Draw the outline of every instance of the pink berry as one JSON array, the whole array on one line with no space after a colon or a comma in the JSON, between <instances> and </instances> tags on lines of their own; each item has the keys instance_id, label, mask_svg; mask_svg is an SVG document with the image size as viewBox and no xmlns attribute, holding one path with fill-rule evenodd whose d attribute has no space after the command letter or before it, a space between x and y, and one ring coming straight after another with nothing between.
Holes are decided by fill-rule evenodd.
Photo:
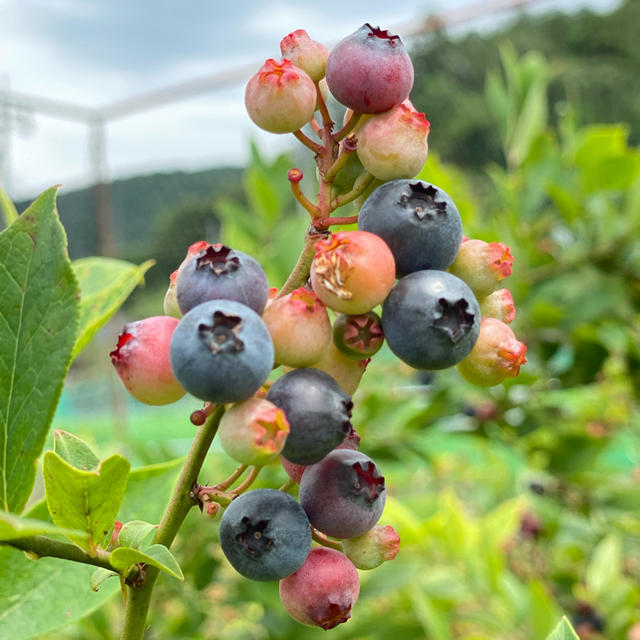
<instances>
[{"instance_id":1,"label":"pink berry","mask_svg":"<svg viewBox=\"0 0 640 640\"><path fill-rule=\"evenodd\" d=\"M314 82L318 82L324 77L326 64L329 53L327 47L320 43L311 39L306 31L302 29L297 29L283 38L280 44L280 49L283 57L289 60L296 66L305 71Z\"/></svg>"},{"instance_id":2,"label":"pink berry","mask_svg":"<svg viewBox=\"0 0 640 640\"><path fill-rule=\"evenodd\" d=\"M485 297L478 300L481 312L483 317L491 317L500 320L506 324L510 324L514 319L516 311L512 295L508 289L504 288L497 290Z\"/></svg>"},{"instance_id":3,"label":"pink berry","mask_svg":"<svg viewBox=\"0 0 640 640\"><path fill-rule=\"evenodd\" d=\"M500 383L508 377L516 377L519 373L521 366L526 363L526 345L517 340L511 328L500 320L493 318L483 318L478 338L471 352L457 366L459 373L468 381L478 386L492 386Z\"/></svg>"},{"instance_id":4,"label":"pink berry","mask_svg":"<svg viewBox=\"0 0 640 640\"><path fill-rule=\"evenodd\" d=\"M331 325L326 307L313 291L301 287L290 293L268 303L262 317L272 337L275 353L275 361L280 364L296 368L310 366L319 360L331 339Z\"/></svg>"},{"instance_id":5,"label":"pink berry","mask_svg":"<svg viewBox=\"0 0 640 640\"><path fill-rule=\"evenodd\" d=\"M338 551L326 548L314 548L310 552L304 564L294 573L280 581L280 597L287 612L297 621L308 626L317 626L327 630L347 621L350 617L353 606L357 600L360 588L358 573L350 560Z\"/></svg>"},{"instance_id":6,"label":"pink berry","mask_svg":"<svg viewBox=\"0 0 640 640\"><path fill-rule=\"evenodd\" d=\"M367 23L336 45L329 55L326 68L326 78L331 92L338 101L357 112L371 114L384 112L401 103L407 98L413 85L414 75L412 62L399 36L390 33Z\"/></svg>"},{"instance_id":7,"label":"pink berry","mask_svg":"<svg viewBox=\"0 0 640 640\"><path fill-rule=\"evenodd\" d=\"M384 181L402 178L412 178L420 172L426 162L428 151L428 144L427 140L431 124L425 118L424 113L419 113L415 109L404 104L400 104L386 112L372 117L363 125L358 134L357 154L360 160L369 173Z\"/></svg>"},{"instance_id":8,"label":"pink berry","mask_svg":"<svg viewBox=\"0 0 640 640\"><path fill-rule=\"evenodd\" d=\"M269 463L279 454L283 447L289 431L289 424L283 411L265 399L252 397L236 404L226 411L221 420L219 428L219 435L222 447L228 455L238 462L249 465L263 465Z\"/></svg>"},{"instance_id":9,"label":"pink berry","mask_svg":"<svg viewBox=\"0 0 640 640\"><path fill-rule=\"evenodd\" d=\"M118 339L117 346L109 355L124 385L135 398L144 403L152 405L162 405L172 403L184 396L186 392L175 378L170 363L170 344L173 333L179 322L177 318L166 316L155 316L125 325Z\"/></svg>"},{"instance_id":10,"label":"pink berry","mask_svg":"<svg viewBox=\"0 0 640 640\"><path fill-rule=\"evenodd\" d=\"M396 557L400 543L400 537L391 526L376 525L363 535L345 540L342 542L343 551L358 569L369 570L380 566L383 562L392 560Z\"/></svg>"},{"instance_id":11,"label":"pink berry","mask_svg":"<svg viewBox=\"0 0 640 640\"><path fill-rule=\"evenodd\" d=\"M257 126L272 133L291 133L303 127L313 116L316 106L317 93L313 80L302 70L286 59L279 61L268 59L261 68L249 81L246 87L245 104L250 117Z\"/></svg>"},{"instance_id":12,"label":"pink berry","mask_svg":"<svg viewBox=\"0 0 640 640\"><path fill-rule=\"evenodd\" d=\"M319 240L315 246L315 256L311 270L311 282L314 290L325 305L336 311L349 314L359 314L368 312L383 301L391 289L395 280L395 262L391 251L385 242L377 235L364 231L342 231L332 235L326 240Z\"/></svg>"},{"instance_id":13,"label":"pink berry","mask_svg":"<svg viewBox=\"0 0 640 640\"><path fill-rule=\"evenodd\" d=\"M513 257L508 246L500 242L494 242L488 243L478 239L469 239L461 244L457 256L449 268L450 273L464 280L478 298L486 297L500 287L500 282L512 273Z\"/></svg>"}]
</instances>

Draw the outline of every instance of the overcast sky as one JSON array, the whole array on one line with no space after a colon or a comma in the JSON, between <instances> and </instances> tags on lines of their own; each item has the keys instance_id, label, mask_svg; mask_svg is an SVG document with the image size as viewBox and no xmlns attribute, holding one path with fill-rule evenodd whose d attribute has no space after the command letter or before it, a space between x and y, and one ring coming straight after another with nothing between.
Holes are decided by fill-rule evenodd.
<instances>
[{"instance_id":1,"label":"overcast sky","mask_svg":"<svg viewBox=\"0 0 640 640\"><path fill-rule=\"evenodd\" d=\"M367 21L388 28L405 24L439 10L474 3L470 0L328 0L304 3L281 0L226 2L205 0L0 0L0 91L23 92L88 107L95 108L145 92L254 61L258 64L267 57L279 57L279 39L294 29L305 28L314 39L329 43L344 37ZM114 178L155 171L241 164L245 161L249 137L256 137L265 149L278 150L290 137L261 134L245 114L243 99L245 78L238 78L238 85L113 121L107 128L108 172ZM15 199L30 196L52 184L63 183L68 190L88 182L89 175L87 126L31 112L20 113L9 138L3 131L2 100L0 101L0 176L0 180ZM571 10L587 5L601 11L616 5L616 0L541 0L538 8L556 7Z\"/></svg>"}]
</instances>

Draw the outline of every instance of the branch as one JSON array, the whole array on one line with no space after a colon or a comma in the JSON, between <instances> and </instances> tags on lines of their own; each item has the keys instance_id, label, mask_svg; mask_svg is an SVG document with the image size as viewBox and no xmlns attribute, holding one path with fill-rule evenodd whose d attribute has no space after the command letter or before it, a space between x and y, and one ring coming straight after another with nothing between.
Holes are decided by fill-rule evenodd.
<instances>
[{"instance_id":1,"label":"branch","mask_svg":"<svg viewBox=\"0 0 640 640\"><path fill-rule=\"evenodd\" d=\"M38 535L29 537L13 539L2 543L30 553L34 553L40 557L53 557L105 568L120 574L120 571L111 566L109 560L110 552L101 549L97 549L95 557L91 556L75 544L58 541L43 535Z\"/></svg>"},{"instance_id":2,"label":"branch","mask_svg":"<svg viewBox=\"0 0 640 640\"><path fill-rule=\"evenodd\" d=\"M290 293L299 287L304 286L309 276L311 266L315 253L315 244L320 238L325 236L325 234L319 233L314 230L308 232L305 238L305 243L297 262L287 280L276 296L279 298Z\"/></svg>"}]
</instances>

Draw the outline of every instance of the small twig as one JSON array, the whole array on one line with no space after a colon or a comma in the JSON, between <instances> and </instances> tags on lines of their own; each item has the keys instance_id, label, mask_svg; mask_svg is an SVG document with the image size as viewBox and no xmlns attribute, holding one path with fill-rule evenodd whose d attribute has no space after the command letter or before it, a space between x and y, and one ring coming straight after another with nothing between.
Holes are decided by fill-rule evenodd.
<instances>
[{"instance_id":1,"label":"small twig","mask_svg":"<svg viewBox=\"0 0 640 640\"><path fill-rule=\"evenodd\" d=\"M342 551L342 544L337 541L331 540L324 534L320 532L312 526L311 529L312 539L322 545L335 550Z\"/></svg>"},{"instance_id":2,"label":"small twig","mask_svg":"<svg viewBox=\"0 0 640 640\"><path fill-rule=\"evenodd\" d=\"M365 172L357 178L351 191L336 197L332 202L332 206L333 210L345 205L354 200L363 193L374 179L373 175L367 172Z\"/></svg>"},{"instance_id":3,"label":"small twig","mask_svg":"<svg viewBox=\"0 0 640 640\"><path fill-rule=\"evenodd\" d=\"M324 179L330 183L338 173L346 164L350 156L357 148L357 139L355 134L351 134L344 142L341 147L338 157L325 174Z\"/></svg>"},{"instance_id":4,"label":"small twig","mask_svg":"<svg viewBox=\"0 0 640 640\"><path fill-rule=\"evenodd\" d=\"M319 213L319 208L310 201L304 194L301 189L299 184L303 176L302 171L295 168L293 168L288 171L288 180L289 180L292 192L297 201L306 209L313 218L317 217Z\"/></svg>"},{"instance_id":5,"label":"small twig","mask_svg":"<svg viewBox=\"0 0 640 640\"><path fill-rule=\"evenodd\" d=\"M334 124L329 113L327 106L319 86L319 83L315 83L317 91L317 98L318 110L320 111L322 118L323 127L326 131L328 128L329 134L330 134Z\"/></svg>"},{"instance_id":6,"label":"small twig","mask_svg":"<svg viewBox=\"0 0 640 640\"><path fill-rule=\"evenodd\" d=\"M296 483L293 479L289 479L277 489L280 491L287 492L294 487L295 487Z\"/></svg>"},{"instance_id":7,"label":"small twig","mask_svg":"<svg viewBox=\"0 0 640 640\"><path fill-rule=\"evenodd\" d=\"M242 493L249 488L256 478L264 466L254 466L245 480L239 485L230 492L231 494L238 495Z\"/></svg>"},{"instance_id":8,"label":"small twig","mask_svg":"<svg viewBox=\"0 0 640 640\"><path fill-rule=\"evenodd\" d=\"M321 144L319 144L312 140L307 136L301 130L293 131L293 134L300 142L311 150L317 155L321 153L323 148Z\"/></svg>"},{"instance_id":9,"label":"small twig","mask_svg":"<svg viewBox=\"0 0 640 640\"><path fill-rule=\"evenodd\" d=\"M320 219L313 222L318 230L324 230L333 225L345 225L357 223L358 219L358 215L352 215L354 216L342 217L329 217Z\"/></svg>"},{"instance_id":10,"label":"small twig","mask_svg":"<svg viewBox=\"0 0 640 640\"><path fill-rule=\"evenodd\" d=\"M362 115L361 113L353 112L350 118L344 126L337 132L333 135L333 139L338 142L350 134L360 119Z\"/></svg>"},{"instance_id":11,"label":"small twig","mask_svg":"<svg viewBox=\"0 0 640 640\"><path fill-rule=\"evenodd\" d=\"M313 229L308 232L305 238L305 243L297 262L287 280L276 296L279 298L284 296L305 284L309 276L311 264L315 255L315 245L317 241L326 235Z\"/></svg>"},{"instance_id":12,"label":"small twig","mask_svg":"<svg viewBox=\"0 0 640 640\"><path fill-rule=\"evenodd\" d=\"M221 482L216 484L214 488L221 490L225 490L229 488L245 471L249 465L241 464L234 471L231 475Z\"/></svg>"},{"instance_id":13,"label":"small twig","mask_svg":"<svg viewBox=\"0 0 640 640\"><path fill-rule=\"evenodd\" d=\"M310 121L310 123L309 123L311 127L318 136L322 139L322 135L323 129L322 125L316 120L315 115Z\"/></svg>"}]
</instances>

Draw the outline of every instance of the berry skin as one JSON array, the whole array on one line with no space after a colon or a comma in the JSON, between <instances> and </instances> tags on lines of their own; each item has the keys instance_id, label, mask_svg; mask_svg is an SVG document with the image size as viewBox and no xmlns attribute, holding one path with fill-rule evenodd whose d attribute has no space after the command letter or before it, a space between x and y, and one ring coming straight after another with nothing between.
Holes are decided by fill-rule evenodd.
<instances>
[{"instance_id":1,"label":"berry skin","mask_svg":"<svg viewBox=\"0 0 640 640\"><path fill-rule=\"evenodd\" d=\"M388 245L395 259L398 277L424 269L447 269L457 255L462 236L462 225L459 213L453 201L443 190L427 182L416 180L393 180L377 188L367 199L360 210L358 228L379 235Z\"/></svg>"},{"instance_id":2,"label":"berry skin","mask_svg":"<svg viewBox=\"0 0 640 640\"><path fill-rule=\"evenodd\" d=\"M366 313L384 300L393 285L395 278L395 263L391 252L383 240L371 233L360 231L343 231L332 234L328 239L318 241L315 246L315 255L311 270L311 282L314 290L324 304L335 311L351 314Z\"/></svg>"},{"instance_id":3,"label":"berry skin","mask_svg":"<svg viewBox=\"0 0 640 640\"><path fill-rule=\"evenodd\" d=\"M444 369L457 363L468 355L476 342L480 328L480 311L478 303L471 289L460 279L444 271L426 270L409 274L397 282L383 305L382 323L387 344L395 355L414 368L426 370Z\"/></svg>"},{"instance_id":4,"label":"berry skin","mask_svg":"<svg viewBox=\"0 0 640 640\"><path fill-rule=\"evenodd\" d=\"M302 29L297 29L283 38L280 44L280 49L283 57L289 60L296 66L305 71L314 82L318 82L324 77L326 64L329 53L327 47L320 43L311 39L306 31Z\"/></svg>"},{"instance_id":5,"label":"berry skin","mask_svg":"<svg viewBox=\"0 0 640 640\"><path fill-rule=\"evenodd\" d=\"M319 359L313 366L313 368L323 371L333 377L339 385L342 390L349 395L353 395L357 389L369 363L372 358L366 358L356 359L341 352L332 341Z\"/></svg>"},{"instance_id":6,"label":"berry skin","mask_svg":"<svg viewBox=\"0 0 640 640\"><path fill-rule=\"evenodd\" d=\"M408 97L413 85L414 73L412 62L400 38L386 31L367 23L338 43L330 53L326 67L326 78L332 95L341 103L357 112L371 114L384 112L401 103Z\"/></svg>"},{"instance_id":7,"label":"berry skin","mask_svg":"<svg viewBox=\"0 0 640 640\"><path fill-rule=\"evenodd\" d=\"M221 519L219 533L221 547L225 555L236 571L249 579L262 581L277 580L290 575L303 564L309 552L311 544L311 533L308 520L303 510L297 501L286 493L273 489L256 489L240 495L227 507Z\"/></svg>"},{"instance_id":8,"label":"berry skin","mask_svg":"<svg viewBox=\"0 0 640 640\"><path fill-rule=\"evenodd\" d=\"M513 257L508 246L499 242L488 243L478 239L469 239L460 245L458 255L450 266L449 271L466 282L478 298L486 297L500 287L500 282L512 274Z\"/></svg>"},{"instance_id":9,"label":"berry skin","mask_svg":"<svg viewBox=\"0 0 640 640\"><path fill-rule=\"evenodd\" d=\"M240 463L250 465L264 465L272 461L281 451L289 431L289 425L283 411L265 399L251 397L233 406L225 412L220 422L218 433L222 447L229 456Z\"/></svg>"},{"instance_id":10,"label":"berry skin","mask_svg":"<svg viewBox=\"0 0 640 640\"><path fill-rule=\"evenodd\" d=\"M219 299L234 300L250 307L258 314L262 314L268 298L269 290L266 275L255 259L241 251L237 251L219 243L211 245L208 244L179 268L176 284L177 301L183 315L199 304L210 300Z\"/></svg>"},{"instance_id":11,"label":"berry skin","mask_svg":"<svg viewBox=\"0 0 640 640\"><path fill-rule=\"evenodd\" d=\"M339 314L333 324L333 341L336 347L343 353L353 358L360 359L371 357L377 353L382 346L384 339L384 335L380 318L373 310L365 314L355 315Z\"/></svg>"},{"instance_id":12,"label":"berry skin","mask_svg":"<svg viewBox=\"0 0 640 640\"><path fill-rule=\"evenodd\" d=\"M269 333L261 318L249 307L231 300L213 300L196 306L184 316L175 330L171 343L171 366L177 379L187 391L196 397L210 402L227 403L246 399L258 390L267 378L273 366L273 347Z\"/></svg>"},{"instance_id":13,"label":"berry skin","mask_svg":"<svg viewBox=\"0 0 640 640\"><path fill-rule=\"evenodd\" d=\"M309 75L286 59L279 61L268 59L261 68L247 83L245 94L245 104L251 120L259 127L269 132L278 134L294 132L304 126L313 116L316 106L317 94L315 85Z\"/></svg>"},{"instance_id":14,"label":"berry skin","mask_svg":"<svg viewBox=\"0 0 640 640\"><path fill-rule=\"evenodd\" d=\"M351 398L341 390L336 381L329 375L316 369L303 368L290 371L276 381L268 391L266 398L284 411L290 426L290 432L282 452L287 459L298 464L310 464L318 461L344 440L351 430L350 418L352 406Z\"/></svg>"},{"instance_id":15,"label":"berry skin","mask_svg":"<svg viewBox=\"0 0 640 640\"><path fill-rule=\"evenodd\" d=\"M176 289L176 283L178 272L178 270L174 270L169 277L170 283L165 295L163 302L163 308L165 315L177 318L181 318L182 314L177 302Z\"/></svg>"},{"instance_id":16,"label":"berry skin","mask_svg":"<svg viewBox=\"0 0 640 640\"><path fill-rule=\"evenodd\" d=\"M431 124L425 118L424 113L418 113L415 109L404 104L400 104L386 112L372 117L363 125L358 134L357 154L365 169L379 179L385 181L404 178L412 178L420 172L426 162L428 151L428 144L427 140Z\"/></svg>"},{"instance_id":17,"label":"berry skin","mask_svg":"<svg viewBox=\"0 0 640 640\"><path fill-rule=\"evenodd\" d=\"M400 537L391 526L377 525L363 535L342 541L343 551L359 570L369 570L380 566L383 562L392 560L396 557L400 543Z\"/></svg>"},{"instance_id":18,"label":"berry skin","mask_svg":"<svg viewBox=\"0 0 640 640\"><path fill-rule=\"evenodd\" d=\"M477 386L492 386L500 383L508 377L516 377L519 373L521 366L526 363L526 345L516 339L515 335L510 327L499 320L492 318L483 318L478 339L473 349L467 357L458 364L457 368L460 374L468 381Z\"/></svg>"},{"instance_id":19,"label":"berry skin","mask_svg":"<svg viewBox=\"0 0 640 640\"><path fill-rule=\"evenodd\" d=\"M186 391L179 383L172 370L169 356L171 339L179 321L175 318L167 316L155 316L125 325L118 339L117 347L109 354L114 366L124 385L135 398L144 403L152 405L165 405L176 401L185 395Z\"/></svg>"},{"instance_id":20,"label":"berry skin","mask_svg":"<svg viewBox=\"0 0 640 640\"><path fill-rule=\"evenodd\" d=\"M512 295L508 289L505 288L497 290L485 297L478 300L483 317L491 317L500 320L506 324L510 324L514 320L516 311Z\"/></svg>"},{"instance_id":21,"label":"berry skin","mask_svg":"<svg viewBox=\"0 0 640 640\"><path fill-rule=\"evenodd\" d=\"M353 606L358 599L360 587L358 574L351 561L338 551L326 548L313 548L305 562L296 572L280 581L279 589L281 601L287 611L296 621L309 626L317 626L327 630L347 621L350 617Z\"/></svg>"},{"instance_id":22,"label":"berry skin","mask_svg":"<svg viewBox=\"0 0 640 640\"><path fill-rule=\"evenodd\" d=\"M350 538L362 535L376 524L383 512L386 496L385 480L372 460L361 452L345 449L339 449L331 452L317 463L307 468L301 478L299 498L311 524L326 535L338 538Z\"/></svg>"},{"instance_id":23,"label":"berry skin","mask_svg":"<svg viewBox=\"0 0 640 640\"><path fill-rule=\"evenodd\" d=\"M331 325L326 308L313 291L300 287L289 294L268 303L262 317L272 337L275 353L275 360L280 364L292 367L304 367L312 365L319 360L331 339Z\"/></svg>"}]
</instances>

